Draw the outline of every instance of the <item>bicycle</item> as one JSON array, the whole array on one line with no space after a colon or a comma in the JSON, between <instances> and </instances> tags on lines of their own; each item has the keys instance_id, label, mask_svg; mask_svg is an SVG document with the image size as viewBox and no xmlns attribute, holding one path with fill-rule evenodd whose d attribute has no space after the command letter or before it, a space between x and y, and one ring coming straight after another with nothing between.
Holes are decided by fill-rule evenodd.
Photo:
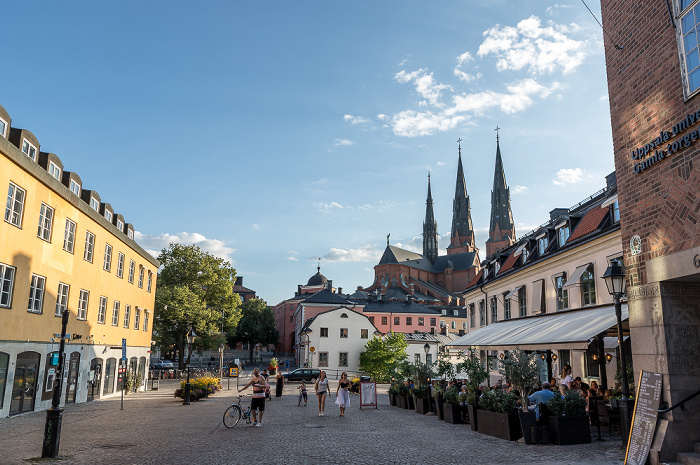
<instances>
[{"instance_id":1,"label":"bicycle","mask_svg":"<svg viewBox=\"0 0 700 465\"><path fill-rule=\"evenodd\" d=\"M236 426L242 417L246 422L246 424L250 426L252 423L251 407L249 404L246 411L241 405L241 401L246 395L238 395L238 402L233 404L226 409L223 416L223 425L230 429Z\"/></svg>"}]
</instances>

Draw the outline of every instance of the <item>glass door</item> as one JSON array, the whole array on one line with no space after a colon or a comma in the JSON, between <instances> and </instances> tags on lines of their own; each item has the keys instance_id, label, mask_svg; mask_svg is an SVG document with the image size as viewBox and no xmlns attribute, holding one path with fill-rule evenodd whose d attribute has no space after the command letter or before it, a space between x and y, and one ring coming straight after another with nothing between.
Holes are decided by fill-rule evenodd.
<instances>
[{"instance_id":1,"label":"glass door","mask_svg":"<svg viewBox=\"0 0 700 465\"><path fill-rule=\"evenodd\" d=\"M66 394L66 404L71 403L75 403L76 399L77 391L77 383L79 371L79 366L80 356L79 352L73 352L70 357L68 368L68 374L66 380L67 385Z\"/></svg>"},{"instance_id":2,"label":"glass door","mask_svg":"<svg viewBox=\"0 0 700 465\"><path fill-rule=\"evenodd\" d=\"M36 391L37 376L40 358L40 354L33 352L25 352L18 355L13 383L12 398L10 408L10 415L14 415L23 413L33 411Z\"/></svg>"},{"instance_id":3,"label":"glass door","mask_svg":"<svg viewBox=\"0 0 700 465\"><path fill-rule=\"evenodd\" d=\"M91 361L90 370L88 375L87 388L88 392L87 396L87 400L90 401L100 397L100 392L102 369L102 359L96 358Z\"/></svg>"}]
</instances>

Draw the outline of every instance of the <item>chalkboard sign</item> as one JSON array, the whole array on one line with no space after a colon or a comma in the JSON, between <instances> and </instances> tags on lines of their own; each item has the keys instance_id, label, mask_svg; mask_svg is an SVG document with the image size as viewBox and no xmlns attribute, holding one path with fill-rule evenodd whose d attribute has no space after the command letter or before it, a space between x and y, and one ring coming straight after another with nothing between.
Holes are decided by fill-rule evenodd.
<instances>
[{"instance_id":1,"label":"chalkboard sign","mask_svg":"<svg viewBox=\"0 0 700 465\"><path fill-rule=\"evenodd\" d=\"M632 425L625 459L625 465L644 465L649 451L654 434L657 420L662 384L662 375L657 373L647 372L642 370L640 374L639 383L632 421Z\"/></svg>"}]
</instances>

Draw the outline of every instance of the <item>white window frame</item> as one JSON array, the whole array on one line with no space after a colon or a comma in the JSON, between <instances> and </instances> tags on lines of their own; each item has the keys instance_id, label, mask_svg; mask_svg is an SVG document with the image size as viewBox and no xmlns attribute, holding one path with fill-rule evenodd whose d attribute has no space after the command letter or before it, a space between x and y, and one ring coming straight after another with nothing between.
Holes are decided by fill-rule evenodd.
<instances>
[{"instance_id":1,"label":"white window frame","mask_svg":"<svg viewBox=\"0 0 700 465\"><path fill-rule=\"evenodd\" d=\"M139 267L139 272L138 287L142 289L143 288L144 280L144 267L142 266Z\"/></svg>"},{"instance_id":2,"label":"white window frame","mask_svg":"<svg viewBox=\"0 0 700 465\"><path fill-rule=\"evenodd\" d=\"M140 318L141 309L139 307L135 307L134 329L137 330L139 330Z\"/></svg>"},{"instance_id":3,"label":"white window frame","mask_svg":"<svg viewBox=\"0 0 700 465\"><path fill-rule=\"evenodd\" d=\"M87 230L86 232L85 246L84 253L84 260L92 263L93 261L94 250L95 240L95 235Z\"/></svg>"},{"instance_id":4,"label":"white window frame","mask_svg":"<svg viewBox=\"0 0 700 465\"><path fill-rule=\"evenodd\" d=\"M127 329L129 329L130 325L130 321L131 305L125 304L124 313L123 327Z\"/></svg>"},{"instance_id":5,"label":"white window frame","mask_svg":"<svg viewBox=\"0 0 700 465\"><path fill-rule=\"evenodd\" d=\"M120 301L115 300L113 304L112 325L113 326L118 326L119 322L120 305Z\"/></svg>"},{"instance_id":6,"label":"white window frame","mask_svg":"<svg viewBox=\"0 0 700 465\"><path fill-rule=\"evenodd\" d=\"M143 331L147 332L148 330L149 311L145 309L144 308L143 323Z\"/></svg>"},{"instance_id":7,"label":"white window frame","mask_svg":"<svg viewBox=\"0 0 700 465\"><path fill-rule=\"evenodd\" d=\"M77 312L77 320L87 320L87 314L89 299L89 291L80 288L79 296L79 300Z\"/></svg>"},{"instance_id":8,"label":"white window frame","mask_svg":"<svg viewBox=\"0 0 700 465\"><path fill-rule=\"evenodd\" d=\"M106 272L111 272L112 246L106 242L105 247L103 266L103 270L108 271Z\"/></svg>"},{"instance_id":9,"label":"white window frame","mask_svg":"<svg viewBox=\"0 0 700 465\"><path fill-rule=\"evenodd\" d=\"M10 181L8 191L8 195L5 213L5 221L19 228L22 228L22 222L24 203L26 196L26 191Z\"/></svg>"},{"instance_id":10,"label":"white window frame","mask_svg":"<svg viewBox=\"0 0 700 465\"><path fill-rule=\"evenodd\" d=\"M99 302L98 313L97 322L101 324L105 324L106 315L107 297L105 296L100 296Z\"/></svg>"},{"instance_id":11,"label":"white window frame","mask_svg":"<svg viewBox=\"0 0 700 465\"><path fill-rule=\"evenodd\" d=\"M147 292L151 294L152 288L153 273L150 271L148 271L147 286Z\"/></svg>"},{"instance_id":12,"label":"white window frame","mask_svg":"<svg viewBox=\"0 0 700 465\"><path fill-rule=\"evenodd\" d=\"M7 138L6 131L8 125L6 121L2 118L0 116L0 125L1 123L0 130L0 136L4 137L2 138Z\"/></svg>"},{"instance_id":13,"label":"white window frame","mask_svg":"<svg viewBox=\"0 0 700 465\"><path fill-rule=\"evenodd\" d=\"M51 242L52 223L54 216L54 209L42 202L40 209L40 214L38 227L37 234L38 237L48 242Z\"/></svg>"},{"instance_id":14,"label":"white window frame","mask_svg":"<svg viewBox=\"0 0 700 465\"><path fill-rule=\"evenodd\" d=\"M128 281L129 283L133 284L134 280L135 270L135 262L132 260L130 260L129 270Z\"/></svg>"},{"instance_id":15,"label":"white window frame","mask_svg":"<svg viewBox=\"0 0 700 465\"><path fill-rule=\"evenodd\" d=\"M570 224L568 221L561 226L557 228L557 236L558 244L559 248L563 247L570 236Z\"/></svg>"},{"instance_id":16,"label":"white window frame","mask_svg":"<svg viewBox=\"0 0 700 465\"><path fill-rule=\"evenodd\" d=\"M328 367L328 352L319 352L319 359L318 366L321 367Z\"/></svg>"},{"instance_id":17,"label":"white window frame","mask_svg":"<svg viewBox=\"0 0 700 465\"><path fill-rule=\"evenodd\" d=\"M348 328L340 328L339 334L339 338L348 338L349 336L349 332Z\"/></svg>"},{"instance_id":18,"label":"white window frame","mask_svg":"<svg viewBox=\"0 0 700 465\"><path fill-rule=\"evenodd\" d=\"M22 151L26 155L31 159L36 162L36 154L37 150L35 146L25 138L23 138Z\"/></svg>"},{"instance_id":19,"label":"white window frame","mask_svg":"<svg viewBox=\"0 0 700 465\"><path fill-rule=\"evenodd\" d=\"M105 209L105 215L104 215L107 220L111 223L112 221L113 215L111 211Z\"/></svg>"},{"instance_id":20,"label":"white window frame","mask_svg":"<svg viewBox=\"0 0 700 465\"><path fill-rule=\"evenodd\" d=\"M62 317L62 313L66 310L70 289L70 285L60 282L59 281L57 296L56 300L55 317Z\"/></svg>"},{"instance_id":21,"label":"white window frame","mask_svg":"<svg viewBox=\"0 0 700 465\"><path fill-rule=\"evenodd\" d=\"M117 229L121 232L123 232L124 224L121 220L117 219L116 225Z\"/></svg>"},{"instance_id":22,"label":"white window frame","mask_svg":"<svg viewBox=\"0 0 700 465\"><path fill-rule=\"evenodd\" d=\"M74 253L75 239L76 227L76 223L69 219L66 219L66 224L64 233L64 237L63 250L64 250L70 253Z\"/></svg>"},{"instance_id":23,"label":"white window frame","mask_svg":"<svg viewBox=\"0 0 700 465\"><path fill-rule=\"evenodd\" d=\"M70 191L74 193L75 195L80 196L81 187L75 180L71 179L70 182Z\"/></svg>"},{"instance_id":24,"label":"white window frame","mask_svg":"<svg viewBox=\"0 0 700 465\"><path fill-rule=\"evenodd\" d=\"M341 367L347 367L349 361L348 352L339 352L339 361L338 366ZM344 359L344 364L343 361L343 357Z\"/></svg>"},{"instance_id":25,"label":"white window frame","mask_svg":"<svg viewBox=\"0 0 700 465\"><path fill-rule=\"evenodd\" d=\"M123 278L123 272L125 259L125 255L123 253L119 252L117 265L116 276L119 278Z\"/></svg>"},{"instance_id":26,"label":"white window frame","mask_svg":"<svg viewBox=\"0 0 700 465\"><path fill-rule=\"evenodd\" d=\"M127 233L128 238L132 239L133 241L134 237L134 233L130 228Z\"/></svg>"},{"instance_id":27,"label":"white window frame","mask_svg":"<svg viewBox=\"0 0 700 465\"><path fill-rule=\"evenodd\" d=\"M14 280L16 272L16 268L2 263L0 263L0 307L5 308L11 308Z\"/></svg>"},{"instance_id":28,"label":"white window frame","mask_svg":"<svg viewBox=\"0 0 700 465\"><path fill-rule=\"evenodd\" d=\"M50 161L49 164L49 169L48 171L51 176L60 181L61 175L61 168L58 167L54 162Z\"/></svg>"},{"instance_id":29,"label":"white window frame","mask_svg":"<svg viewBox=\"0 0 700 465\"><path fill-rule=\"evenodd\" d=\"M687 2L688 6L681 11L681 7L683 2L679 0L673 1L676 20L676 36L683 87L684 100L688 100L700 91L700 84L696 89L691 89L690 84L690 72L699 70L696 68L690 71L686 68L688 67L686 45L684 37L689 31L684 29L684 19L690 15L692 18L693 11L699 2L697 0ZM696 37L700 30L700 25L696 25L694 20L692 29L695 31ZM693 45L697 45L698 39L697 39ZM694 46L690 52L696 48Z\"/></svg>"},{"instance_id":30,"label":"white window frame","mask_svg":"<svg viewBox=\"0 0 700 465\"><path fill-rule=\"evenodd\" d=\"M99 212L99 205L100 203L95 197L91 196L90 199L90 207L94 210L98 212Z\"/></svg>"},{"instance_id":31,"label":"white window frame","mask_svg":"<svg viewBox=\"0 0 700 465\"><path fill-rule=\"evenodd\" d=\"M43 300L45 292L45 288L46 278L40 275L32 274L30 286L30 290L27 310L31 313L42 314L43 312Z\"/></svg>"}]
</instances>

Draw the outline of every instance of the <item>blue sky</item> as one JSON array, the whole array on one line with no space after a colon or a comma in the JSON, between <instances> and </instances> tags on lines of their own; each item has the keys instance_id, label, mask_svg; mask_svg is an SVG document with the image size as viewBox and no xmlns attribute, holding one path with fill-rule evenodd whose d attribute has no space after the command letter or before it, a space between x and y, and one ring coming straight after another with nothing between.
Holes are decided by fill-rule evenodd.
<instances>
[{"instance_id":1,"label":"blue sky","mask_svg":"<svg viewBox=\"0 0 700 465\"><path fill-rule=\"evenodd\" d=\"M32 130L44 150L58 154L65 166L135 226L137 242L155 254L171 241L196 244L218 256L229 259L247 286L272 305L290 296L315 273L319 257L323 274L346 292L371 283L389 232L392 244L420 252L429 171L442 254L449 240L457 161L457 138L461 138L466 181L481 260L488 231L495 151L495 126L500 127L500 142L518 237L547 220L550 209L571 206L605 186L604 176L614 170L602 31L581 2L490 1L221 2L68 2L14 2L2 6L0 28L5 66L0 89L0 102L10 114L14 126ZM599 2L589 2L594 14L600 19Z\"/></svg>"}]
</instances>

